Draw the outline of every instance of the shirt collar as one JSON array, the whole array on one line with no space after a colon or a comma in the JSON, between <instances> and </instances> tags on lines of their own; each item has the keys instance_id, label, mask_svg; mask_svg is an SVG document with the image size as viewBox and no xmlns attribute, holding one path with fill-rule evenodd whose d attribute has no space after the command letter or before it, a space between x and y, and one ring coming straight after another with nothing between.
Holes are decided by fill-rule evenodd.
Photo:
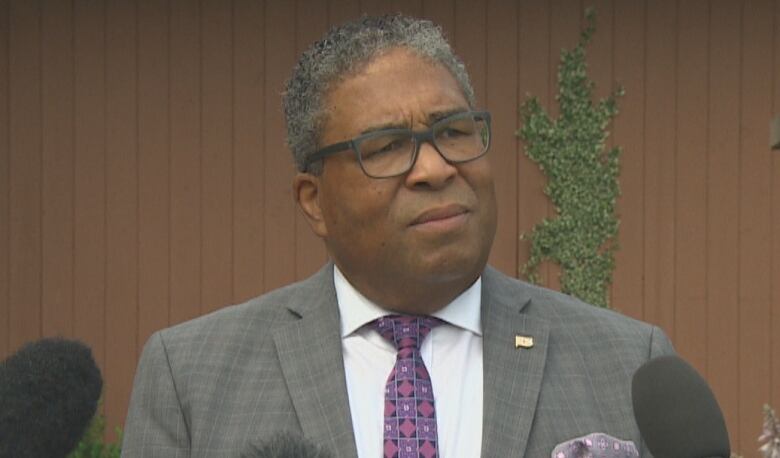
<instances>
[{"instance_id":1,"label":"shirt collar","mask_svg":"<svg viewBox=\"0 0 780 458\"><path fill-rule=\"evenodd\" d=\"M334 264L334 282L340 314L341 338L347 337L368 323L393 312L386 310L368 299L353 287L339 269ZM478 336L482 336L481 321L481 276L470 287L458 296L450 303L432 315L443 320L450 324L467 330Z\"/></svg>"}]
</instances>

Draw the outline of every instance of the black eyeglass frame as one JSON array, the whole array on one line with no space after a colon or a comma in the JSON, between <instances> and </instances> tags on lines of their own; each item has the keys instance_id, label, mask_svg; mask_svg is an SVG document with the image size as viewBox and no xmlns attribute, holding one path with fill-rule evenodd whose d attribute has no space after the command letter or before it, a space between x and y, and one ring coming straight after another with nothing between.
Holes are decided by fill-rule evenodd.
<instances>
[{"instance_id":1,"label":"black eyeglass frame","mask_svg":"<svg viewBox=\"0 0 780 458\"><path fill-rule=\"evenodd\" d=\"M404 174L411 170L416 162L421 145L426 142L432 145L437 152L450 164L462 164L478 159L485 155L489 149L492 137L491 116L488 111L465 111L453 114L437 121L428 129L421 131L411 131L407 129L388 129L371 132L361 135L349 140L333 144L322 148L313 153L307 160L307 170L309 164L323 159L328 156L350 149L354 152L362 170L368 177L379 179L396 177ZM411 132L411 137L414 141L415 148L408 168L396 174L385 176L376 176L368 173L364 167L358 146L363 141L390 134L406 134ZM464 160L452 160L439 150L434 138L434 131L442 124L469 117L483 120L487 126L488 134L487 142L483 152L475 157Z\"/></svg>"}]
</instances>

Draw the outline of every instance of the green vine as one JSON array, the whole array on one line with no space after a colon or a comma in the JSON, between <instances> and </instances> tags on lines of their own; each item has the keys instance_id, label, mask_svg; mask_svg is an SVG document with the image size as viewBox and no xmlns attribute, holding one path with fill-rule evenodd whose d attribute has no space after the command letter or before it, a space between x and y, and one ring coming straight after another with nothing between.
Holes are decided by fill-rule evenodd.
<instances>
[{"instance_id":1,"label":"green vine","mask_svg":"<svg viewBox=\"0 0 780 458\"><path fill-rule=\"evenodd\" d=\"M608 97L595 104L592 100L594 83L588 78L585 49L595 31L595 12L590 8L586 13L587 25L581 33L579 41L573 51L562 50L558 72L559 95L555 96L560 108L558 119L551 119L541 106L537 98L531 98L522 105L523 127L517 132L525 143L526 153L549 179L544 191L555 205L556 217L542 220L523 238L531 242L530 258L522 270L532 282L539 282L539 267L543 261L549 260L561 266L561 290L594 305L608 307L608 290L614 268L614 254L617 248L616 238L619 222L616 216L616 201L619 195L618 181L620 148L606 149L607 126L618 113L616 99L623 95L623 88L618 88Z\"/></svg>"}]
</instances>

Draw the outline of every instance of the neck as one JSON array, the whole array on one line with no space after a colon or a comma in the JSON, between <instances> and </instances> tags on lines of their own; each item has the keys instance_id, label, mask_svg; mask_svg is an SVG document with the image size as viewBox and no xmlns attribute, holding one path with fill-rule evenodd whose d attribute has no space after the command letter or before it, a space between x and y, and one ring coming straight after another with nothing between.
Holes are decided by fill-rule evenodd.
<instances>
[{"instance_id":1,"label":"neck","mask_svg":"<svg viewBox=\"0 0 780 458\"><path fill-rule=\"evenodd\" d=\"M378 281L372 281L368 278L344 270L342 266L338 266L340 271L350 284L365 297L381 307L401 314L418 315L430 315L445 307L461 294L474 284L479 277L478 273L472 276L442 281L425 283L408 279L392 281L385 277Z\"/></svg>"}]
</instances>

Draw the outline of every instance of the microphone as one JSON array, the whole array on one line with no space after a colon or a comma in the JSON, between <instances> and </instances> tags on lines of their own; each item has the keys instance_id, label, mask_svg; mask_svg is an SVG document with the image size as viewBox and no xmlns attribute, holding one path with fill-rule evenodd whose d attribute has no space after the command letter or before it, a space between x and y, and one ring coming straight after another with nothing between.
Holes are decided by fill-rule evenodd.
<instances>
[{"instance_id":1,"label":"microphone","mask_svg":"<svg viewBox=\"0 0 780 458\"><path fill-rule=\"evenodd\" d=\"M730 458L730 447L728 434L722 413L709 386L693 367L677 356L669 355L652 359L639 368L633 376L632 385L632 399L635 416L640 432L649 450L655 458Z\"/></svg>"},{"instance_id":2,"label":"microphone","mask_svg":"<svg viewBox=\"0 0 780 458\"><path fill-rule=\"evenodd\" d=\"M0 457L27 458L55 458L64 457L75 448L95 413L103 384L101 374L93 358L91 350L84 343L60 338L47 338L24 345L17 353L0 363Z\"/></svg>"},{"instance_id":3,"label":"microphone","mask_svg":"<svg viewBox=\"0 0 780 458\"><path fill-rule=\"evenodd\" d=\"M322 447L318 446L301 436L285 432L274 435L270 440L264 442L260 445L252 444L246 452L242 453L241 458L333 458L333 455L327 451Z\"/></svg>"}]
</instances>

